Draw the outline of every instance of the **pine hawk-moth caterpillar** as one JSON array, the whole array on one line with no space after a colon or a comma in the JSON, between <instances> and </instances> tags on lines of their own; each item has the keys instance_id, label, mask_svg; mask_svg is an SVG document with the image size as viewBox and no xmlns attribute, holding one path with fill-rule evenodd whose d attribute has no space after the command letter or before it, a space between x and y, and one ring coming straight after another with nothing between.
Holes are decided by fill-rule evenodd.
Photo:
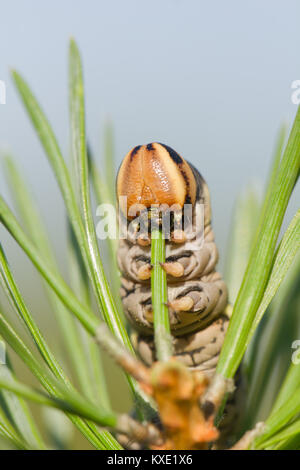
<instances>
[{"instance_id":1,"label":"pine hawk-moth caterpillar","mask_svg":"<svg viewBox=\"0 0 300 470\"><path fill-rule=\"evenodd\" d=\"M211 214L209 190L198 170L167 145L156 143L136 147L127 154L122 162L117 175L116 188L120 209L120 222L132 227L127 237L119 241L118 256L118 263L121 273L121 297L125 314L134 330L133 339L135 348L143 361L149 365L156 359L153 338L153 314L151 304L151 260L150 233L139 230L141 218L138 224L134 225L135 215L149 212L153 206L162 205L175 208L171 224L170 239L166 241L166 261L163 267L167 274L170 323L174 346L175 356L187 366L196 370L201 370L210 377L214 373L228 324L229 319L225 311L227 304L227 288L221 276L216 270L218 255L211 224ZM190 224L193 236L187 240L185 230L177 229L176 214L182 214L186 204L190 204L192 208ZM199 250L198 246L197 227L194 222L196 213L201 209L203 214L202 238L203 242Z\"/></svg>"}]
</instances>

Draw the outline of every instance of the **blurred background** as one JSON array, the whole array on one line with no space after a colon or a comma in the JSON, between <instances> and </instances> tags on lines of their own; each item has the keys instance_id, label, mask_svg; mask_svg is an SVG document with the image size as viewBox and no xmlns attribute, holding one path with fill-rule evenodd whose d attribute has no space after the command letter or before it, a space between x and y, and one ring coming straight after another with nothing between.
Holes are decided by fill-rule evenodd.
<instances>
[{"instance_id":1,"label":"blurred background","mask_svg":"<svg viewBox=\"0 0 300 470\"><path fill-rule=\"evenodd\" d=\"M300 5L297 0L273 0L242 2L235 0L205 2L197 0L153 0L149 2L138 0L80 0L49 1L25 0L0 1L0 79L6 83L6 104L0 104L0 152L8 150L15 156L36 197L62 270L66 274L66 233L65 212L57 186L42 149L18 98L10 77L10 68L16 68L28 81L47 114L67 159L69 150L67 63L68 40L72 35L80 46L84 67L88 137L101 170L102 163L104 126L108 119L113 124L115 143L115 157L117 165L128 151L135 145L158 141L168 144L198 168L208 183L211 192L214 228L220 252L220 269L223 269L232 211L236 197L249 183L254 185L255 191L261 191L268 171L278 131L284 121L289 127L296 111L296 105L292 103L292 81L300 79L299 28ZM41 290L36 287L37 277L32 266L1 226L0 238L27 301L41 324L48 327L50 341L55 347L54 322ZM118 381L123 379L112 375L111 386L115 408L122 409L128 406L128 396L120 397ZM292 198L286 218L287 223L299 205L299 187ZM9 192L0 173L0 192L10 201Z\"/></svg>"}]
</instances>

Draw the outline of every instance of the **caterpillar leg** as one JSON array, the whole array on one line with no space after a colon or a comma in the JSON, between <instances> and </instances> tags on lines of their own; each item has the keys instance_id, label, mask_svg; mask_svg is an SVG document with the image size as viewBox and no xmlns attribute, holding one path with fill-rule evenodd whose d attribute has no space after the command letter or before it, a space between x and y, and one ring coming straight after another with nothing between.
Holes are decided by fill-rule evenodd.
<instances>
[{"instance_id":1,"label":"caterpillar leg","mask_svg":"<svg viewBox=\"0 0 300 470\"><path fill-rule=\"evenodd\" d=\"M145 234L144 235L140 235L137 240L137 242L140 246L145 247L150 245L151 244L151 240L149 236L150 235Z\"/></svg>"},{"instance_id":2,"label":"caterpillar leg","mask_svg":"<svg viewBox=\"0 0 300 470\"><path fill-rule=\"evenodd\" d=\"M168 306L174 310L177 313L183 312L187 312L192 310L194 306L194 301L191 297L187 296L186 296L179 298L172 301L168 303Z\"/></svg>"},{"instance_id":3,"label":"caterpillar leg","mask_svg":"<svg viewBox=\"0 0 300 470\"><path fill-rule=\"evenodd\" d=\"M172 262L166 262L162 264L162 266L166 273L174 277L178 278L183 276L184 272L184 267L180 262L174 261Z\"/></svg>"},{"instance_id":4,"label":"caterpillar leg","mask_svg":"<svg viewBox=\"0 0 300 470\"><path fill-rule=\"evenodd\" d=\"M208 377L212 376L215 370L229 321L227 315L222 315L205 329L186 335L173 338L173 342L175 357L181 362L193 370L204 372ZM140 357L146 365L150 366L156 359L153 337L140 335L135 332L132 335L132 341L135 349Z\"/></svg>"},{"instance_id":5,"label":"caterpillar leg","mask_svg":"<svg viewBox=\"0 0 300 470\"><path fill-rule=\"evenodd\" d=\"M185 242L186 240L186 235L184 231L182 230L176 229L178 230L174 230L171 234L171 241L176 244L181 244Z\"/></svg>"},{"instance_id":6,"label":"caterpillar leg","mask_svg":"<svg viewBox=\"0 0 300 470\"><path fill-rule=\"evenodd\" d=\"M146 263L148 264L144 264L138 269L138 273L137 273L139 280L143 281L146 280L150 279L151 275L152 268L151 264Z\"/></svg>"}]
</instances>

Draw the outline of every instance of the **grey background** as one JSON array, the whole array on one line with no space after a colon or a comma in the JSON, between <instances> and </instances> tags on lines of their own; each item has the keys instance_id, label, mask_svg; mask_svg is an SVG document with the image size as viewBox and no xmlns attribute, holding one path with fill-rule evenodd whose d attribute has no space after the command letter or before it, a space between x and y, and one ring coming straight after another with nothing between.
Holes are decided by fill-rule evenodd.
<instances>
[{"instance_id":1,"label":"grey background","mask_svg":"<svg viewBox=\"0 0 300 470\"><path fill-rule=\"evenodd\" d=\"M236 197L251 180L263 182L267 174L278 128L284 120L290 124L297 109L291 101L291 82L300 78L299 27L300 4L297 0L277 1L272 0L234 1L160 0L64 1L11 0L0 2L0 79L7 83L7 105L0 105L0 145L2 149L10 149L18 160L36 195L61 265L65 269L64 245L65 215L59 192L43 152L13 87L8 68L14 67L21 72L31 85L52 123L64 153L68 154L67 50L69 36L75 36L83 57L87 105L87 124L89 140L100 161L103 145L103 124L109 115L114 124L116 143L116 158L118 163L132 146L153 141L161 141L171 146L197 167L209 184L212 196L214 225L222 260L224 259L232 209ZM0 237L31 301L38 306L39 298L36 290L34 270L0 226ZM299 188L293 196L287 216L287 222L298 206ZM2 173L0 179L1 192L9 199ZM29 293L35 290L34 299Z\"/></svg>"}]
</instances>

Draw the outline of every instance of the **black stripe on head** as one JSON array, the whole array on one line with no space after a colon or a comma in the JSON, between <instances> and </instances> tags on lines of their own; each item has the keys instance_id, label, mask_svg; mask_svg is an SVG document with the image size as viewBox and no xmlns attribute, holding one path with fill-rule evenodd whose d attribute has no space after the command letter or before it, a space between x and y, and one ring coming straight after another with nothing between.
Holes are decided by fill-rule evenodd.
<instances>
[{"instance_id":1,"label":"black stripe on head","mask_svg":"<svg viewBox=\"0 0 300 470\"><path fill-rule=\"evenodd\" d=\"M189 165L194 175L196 182L196 200L200 200L199 199L203 193L203 185L205 182L202 176L198 170L192 164L188 162Z\"/></svg>"},{"instance_id":2,"label":"black stripe on head","mask_svg":"<svg viewBox=\"0 0 300 470\"><path fill-rule=\"evenodd\" d=\"M182 176L185 182L186 186L186 191L185 204L189 204L191 203L191 199L189 193L190 187L190 183L188 178L184 170L182 165L183 161L179 154L170 147L164 144L160 143L167 151L172 160L178 165ZM187 164L189 165L188 161Z\"/></svg>"},{"instance_id":3,"label":"black stripe on head","mask_svg":"<svg viewBox=\"0 0 300 470\"><path fill-rule=\"evenodd\" d=\"M148 143L146 147L148 151L152 151L153 149L153 143L149 143L149 145Z\"/></svg>"},{"instance_id":4,"label":"black stripe on head","mask_svg":"<svg viewBox=\"0 0 300 470\"><path fill-rule=\"evenodd\" d=\"M170 147L164 144L160 143L158 143L166 149L170 156L173 161L177 164L182 164L183 162L183 161L179 154Z\"/></svg>"},{"instance_id":5,"label":"black stripe on head","mask_svg":"<svg viewBox=\"0 0 300 470\"><path fill-rule=\"evenodd\" d=\"M133 159L135 155L141 147L141 145L137 145L139 146L134 147L131 152L130 155L130 161L132 161L132 159Z\"/></svg>"}]
</instances>

